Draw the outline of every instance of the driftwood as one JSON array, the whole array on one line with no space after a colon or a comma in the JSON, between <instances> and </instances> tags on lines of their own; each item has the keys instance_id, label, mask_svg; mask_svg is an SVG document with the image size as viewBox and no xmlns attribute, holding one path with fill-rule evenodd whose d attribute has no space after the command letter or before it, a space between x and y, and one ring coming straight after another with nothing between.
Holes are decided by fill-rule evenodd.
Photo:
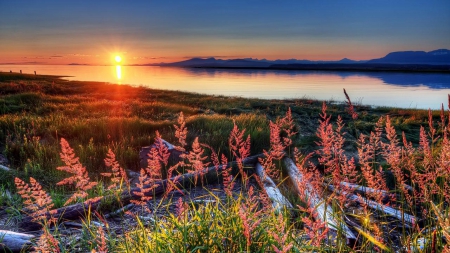
<instances>
[{"instance_id":1,"label":"driftwood","mask_svg":"<svg viewBox=\"0 0 450 253\"><path fill-rule=\"evenodd\" d=\"M376 210L380 211L388 215L396 218L400 220L404 221L409 224L404 224L408 227L411 227L408 225L414 225L416 222L416 217L413 216L406 213L403 213L399 210L393 208L362 197L352 194L350 194L344 191L337 191L333 185L328 185L328 188L332 191L334 191L341 195L342 195L346 196L349 200L364 204L373 209Z\"/></svg>"},{"instance_id":2,"label":"driftwood","mask_svg":"<svg viewBox=\"0 0 450 253\"><path fill-rule=\"evenodd\" d=\"M20 252L26 249L31 247L31 241L35 236L27 234L20 233L9 231L4 230L0 230L0 250L3 250L3 252Z\"/></svg>"},{"instance_id":3,"label":"driftwood","mask_svg":"<svg viewBox=\"0 0 450 253\"><path fill-rule=\"evenodd\" d=\"M163 143L167 148L170 153L169 160L169 162L176 164L180 159L179 156L183 153L175 148L175 146L168 142L163 139L161 139ZM156 144L153 144L149 146L142 147L139 153L140 161L140 167L145 169L148 165L148 154L152 148L157 148Z\"/></svg>"},{"instance_id":4,"label":"driftwood","mask_svg":"<svg viewBox=\"0 0 450 253\"><path fill-rule=\"evenodd\" d=\"M9 200L13 199L12 198L12 196L9 190L6 189L2 192L0 192L0 197L5 198Z\"/></svg>"},{"instance_id":5,"label":"driftwood","mask_svg":"<svg viewBox=\"0 0 450 253\"><path fill-rule=\"evenodd\" d=\"M109 218L121 215L123 214L134 206L134 205L135 204L131 203L127 205L126 205L123 207L117 210L112 212L105 215L104 214L104 218L108 219Z\"/></svg>"},{"instance_id":6,"label":"driftwood","mask_svg":"<svg viewBox=\"0 0 450 253\"><path fill-rule=\"evenodd\" d=\"M413 192L414 190L415 189L411 186L406 184L402 184L404 188L408 190L409 191Z\"/></svg>"},{"instance_id":7,"label":"driftwood","mask_svg":"<svg viewBox=\"0 0 450 253\"><path fill-rule=\"evenodd\" d=\"M271 178L265 173L264 169L258 161L255 166L255 170L261 181L265 191L269 197L272 202L272 205L275 211L280 211L286 208L292 208L292 204L283 196L278 188Z\"/></svg>"},{"instance_id":8,"label":"driftwood","mask_svg":"<svg viewBox=\"0 0 450 253\"><path fill-rule=\"evenodd\" d=\"M67 227L79 228L80 229L84 226L81 223L69 221L67 221L62 223L61 222L60 227L68 228Z\"/></svg>"},{"instance_id":9,"label":"driftwood","mask_svg":"<svg viewBox=\"0 0 450 253\"><path fill-rule=\"evenodd\" d=\"M351 189L359 193L366 194L376 195L380 195L382 196L384 200L382 201L390 199L390 195L392 195L388 192L383 190L379 190L368 187L346 182L341 182L340 185L349 188L347 189Z\"/></svg>"},{"instance_id":10,"label":"driftwood","mask_svg":"<svg viewBox=\"0 0 450 253\"><path fill-rule=\"evenodd\" d=\"M191 186L195 186L195 182L199 185L203 180L195 180L195 177L199 177L201 173L197 172L195 173L188 173L170 178L168 179L155 182L155 187L150 191L145 193L146 196L157 196L164 193L169 183L180 189L188 188ZM79 203L53 210L55 212L52 216L50 213L43 214L48 218L52 217L61 220L72 220L84 217L88 210L94 210L98 208L100 203L99 201L87 204L85 203ZM204 182L211 183L218 181L222 170L222 166L217 167L213 166L208 168L204 169L203 173ZM26 215L19 224L19 229L22 231L31 231L38 230L42 227L41 224L33 221L32 217ZM120 196L121 201L123 204L127 204L133 199L139 199L142 197L136 194L140 192L139 188L135 187L128 190L123 191ZM246 167L253 166L258 160L258 158L263 156L261 153L260 155L250 156L243 161L243 165ZM236 162L230 162L228 166L235 166ZM148 188L152 186L148 185L143 188Z\"/></svg>"},{"instance_id":11,"label":"driftwood","mask_svg":"<svg viewBox=\"0 0 450 253\"><path fill-rule=\"evenodd\" d=\"M0 164L0 170L3 170L7 172L11 170L11 169L5 166Z\"/></svg>"},{"instance_id":12,"label":"driftwood","mask_svg":"<svg viewBox=\"0 0 450 253\"><path fill-rule=\"evenodd\" d=\"M359 234L366 238L375 238L375 236L368 231L369 230L363 228L358 224L350 219L344 215L344 218L347 223L348 224L354 228ZM389 250L388 249L388 248L377 240L372 240L371 242L376 245L383 251Z\"/></svg>"},{"instance_id":13,"label":"driftwood","mask_svg":"<svg viewBox=\"0 0 450 253\"><path fill-rule=\"evenodd\" d=\"M302 183L303 176L298 169L294 162L290 158L284 157L283 161L290 178L297 191L299 195L305 195L305 199L302 200L307 199L309 207L314 209L318 219L325 223L328 228L335 231L339 228L342 230L347 238L347 243L352 244L357 238L344 222L337 223L336 218L337 215L333 213L332 207L327 204L326 201L318 196L314 192L313 186L306 182L306 187L302 188L299 184Z\"/></svg>"}]
</instances>

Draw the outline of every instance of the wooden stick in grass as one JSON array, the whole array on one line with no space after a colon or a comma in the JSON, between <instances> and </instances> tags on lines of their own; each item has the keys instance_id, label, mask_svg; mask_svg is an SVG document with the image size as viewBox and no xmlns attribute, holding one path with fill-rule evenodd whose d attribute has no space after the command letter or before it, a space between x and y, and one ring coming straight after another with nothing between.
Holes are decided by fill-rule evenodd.
<instances>
[{"instance_id":1,"label":"wooden stick in grass","mask_svg":"<svg viewBox=\"0 0 450 253\"><path fill-rule=\"evenodd\" d=\"M328 185L328 188L332 191L334 191L339 194L342 195L346 196L349 200L357 202L366 204L367 206L375 210L377 210L386 214L393 217L406 222L405 226L409 227L413 226L416 222L416 217L412 215L405 213L403 213L399 210L393 208L362 197L352 194L350 194L344 191L337 191L333 185Z\"/></svg>"},{"instance_id":2,"label":"wooden stick in grass","mask_svg":"<svg viewBox=\"0 0 450 253\"><path fill-rule=\"evenodd\" d=\"M386 191L382 190L379 190L368 187L346 182L341 182L340 185L346 187L355 191L359 193L366 194L378 195L382 195L383 197L383 201L384 201L390 198L390 193Z\"/></svg>"},{"instance_id":3,"label":"wooden stick in grass","mask_svg":"<svg viewBox=\"0 0 450 253\"><path fill-rule=\"evenodd\" d=\"M294 162L289 158L286 157L282 159L284 163L289 176L299 195L306 195L305 197L309 200L308 203L310 207L314 209L319 219L326 224L328 228L335 231L339 228L342 230L347 239L347 243L349 244L353 243L357 238L344 222L337 223L336 219L338 215L334 213L332 207L328 205L324 199L314 194L313 186L306 181L306 187L302 187L298 184L303 181L303 175L298 169Z\"/></svg>"},{"instance_id":4,"label":"wooden stick in grass","mask_svg":"<svg viewBox=\"0 0 450 253\"><path fill-rule=\"evenodd\" d=\"M27 234L20 233L9 231L4 230L0 230L0 250L3 250L3 252L22 252L26 249L31 247L31 241L35 236Z\"/></svg>"},{"instance_id":5,"label":"wooden stick in grass","mask_svg":"<svg viewBox=\"0 0 450 253\"><path fill-rule=\"evenodd\" d=\"M388 247L378 240L377 241L376 237L369 232L368 233L367 229L363 229L361 226L354 222L344 215L344 217L345 221L357 231L358 231L359 234L381 249L388 252L391 252Z\"/></svg>"},{"instance_id":6,"label":"wooden stick in grass","mask_svg":"<svg viewBox=\"0 0 450 253\"><path fill-rule=\"evenodd\" d=\"M279 211L283 210L285 208L292 208L292 204L283 196L278 188L271 178L265 173L264 169L258 161L255 166L255 171L261 180L263 186L265 191L269 197L272 203L274 210Z\"/></svg>"},{"instance_id":7,"label":"wooden stick in grass","mask_svg":"<svg viewBox=\"0 0 450 253\"><path fill-rule=\"evenodd\" d=\"M169 161L176 163L180 160L179 156L183 153L182 152L176 149L174 145L170 143L163 139L161 139L162 142L166 147L170 154L169 157ZM140 164L141 168L146 168L148 165L148 161L147 163L148 157L147 153L148 154L152 148L158 148L156 144L153 144L149 146L142 147L139 153L140 160Z\"/></svg>"},{"instance_id":8,"label":"wooden stick in grass","mask_svg":"<svg viewBox=\"0 0 450 253\"><path fill-rule=\"evenodd\" d=\"M104 214L104 218L108 219L109 218L121 215L122 214L123 214L134 206L134 205L135 204L131 203L127 205L126 205L123 207L119 209L105 215Z\"/></svg>"},{"instance_id":9,"label":"wooden stick in grass","mask_svg":"<svg viewBox=\"0 0 450 253\"><path fill-rule=\"evenodd\" d=\"M0 169L3 170L7 172L11 170L11 169L5 166L0 164Z\"/></svg>"},{"instance_id":10,"label":"wooden stick in grass","mask_svg":"<svg viewBox=\"0 0 450 253\"><path fill-rule=\"evenodd\" d=\"M90 203L79 203L57 209L56 209L54 214L47 213L42 215L48 219L51 217L56 218L59 220L72 220L84 217L88 210L95 210L100 206L100 201ZM173 184L173 186L179 189L184 189L192 186L196 186L194 178L200 174L196 173L188 173L176 176L168 179L155 182L152 190L145 193L145 196L158 196L164 194L169 183ZM217 167L213 166L205 169L203 173L202 173L208 183L213 183L218 181L221 176L222 166ZM34 222L32 217L25 216L19 224L19 229L22 231L33 231L38 230L42 227L40 223ZM140 189L136 187L123 191L120 196L121 202L125 205L129 203L133 199L139 199L142 197L136 193L140 193ZM253 168L259 157L263 157L263 154L247 157L242 163L246 167L251 167ZM227 167L236 166L236 161L229 163ZM198 180L197 184L201 184L201 180ZM233 170L234 175L238 170ZM145 188L151 187L150 185L143 187Z\"/></svg>"}]
</instances>

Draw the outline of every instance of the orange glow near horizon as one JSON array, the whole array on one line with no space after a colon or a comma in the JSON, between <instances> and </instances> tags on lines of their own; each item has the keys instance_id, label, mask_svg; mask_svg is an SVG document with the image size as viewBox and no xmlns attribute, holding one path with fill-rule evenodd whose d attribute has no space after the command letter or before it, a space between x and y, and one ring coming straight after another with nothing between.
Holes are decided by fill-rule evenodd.
<instances>
[{"instance_id":1,"label":"orange glow near horizon","mask_svg":"<svg viewBox=\"0 0 450 253\"><path fill-rule=\"evenodd\" d=\"M231 47L225 42L217 41L213 41L211 46L205 43L200 45L200 48L190 44L175 46L179 45L178 44L165 48L161 45L157 44L158 50L149 50L145 48L134 48L128 45L121 47L97 47L74 50L55 52L44 50L29 51L12 50L3 54L0 60L0 64L67 65L65 64L78 65L117 65L152 64L164 62L168 63L182 61L196 57L206 58L213 57L217 59L233 59L252 58L272 60L284 60L288 59L309 60L336 61L346 58L354 60L367 60L381 58L391 52L400 51L405 49L405 45L393 43L390 47L377 45L376 43L370 43L366 44L354 42L345 43L341 42L325 43L313 44L309 42L303 42L293 43L281 41L277 43L271 44L264 43L256 44L250 41L236 42L236 46ZM422 47L417 50L430 51L436 49L431 47Z\"/></svg>"},{"instance_id":2,"label":"orange glow near horizon","mask_svg":"<svg viewBox=\"0 0 450 253\"><path fill-rule=\"evenodd\" d=\"M370 51L355 42L350 49L339 43L336 45L322 45L316 46L305 43L301 44L278 43L276 48L273 44L268 45L264 44L259 46L248 42L238 44L238 47L233 47L232 50L223 43L216 42L217 47L213 46L201 48L197 48L188 44L179 47L181 49L163 48L157 51L148 51L144 49L134 49L125 46L121 48L104 48L100 50L88 48L79 51L71 50L67 52L35 51L31 52L27 51L13 50L4 54L0 60L0 64L7 64L64 65L68 64L79 65L118 65L149 64L165 62L166 63L182 61L196 57L206 58L213 57L217 59L231 59L252 58L274 60L296 59L301 60L305 59L310 60L340 60L343 58L348 58L354 60L364 60L380 58L393 51L398 51L404 48L400 45L396 45L392 48L386 48L375 45L365 45L371 48ZM432 50L435 48L419 48L425 51Z\"/></svg>"}]
</instances>

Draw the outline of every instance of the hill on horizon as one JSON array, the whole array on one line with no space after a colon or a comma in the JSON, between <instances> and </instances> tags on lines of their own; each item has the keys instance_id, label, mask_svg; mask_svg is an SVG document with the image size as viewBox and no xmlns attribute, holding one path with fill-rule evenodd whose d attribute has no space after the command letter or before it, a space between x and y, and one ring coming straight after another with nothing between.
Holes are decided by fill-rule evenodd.
<instances>
[{"instance_id":1,"label":"hill on horizon","mask_svg":"<svg viewBox=\"0 0 450 253\"><path fill-rule=\"evenodd\" d=\"M450 50L446 49L438 49L429 52L421 51L402 51L392 52L381 58L376 59L356 61L346 58L336 61L318 61L293 59L281 60L282 59L274 60L246 58L240 59L217 59L213 57L207 58L193 58L183 61L169 63L147 64L142 64L149 66L163 66L186 67L201 67L240 68L244 67L255 68L267 68L273 65L304 64L404 64L435 65L450 65Z\"/></svg>"},{"instance_id":2,"label":"hill on horizon","mask_svg":"<svg viewBox=\"0 0 450 253\"><path fill-rule=\"evenodd\" d=\"M450 64L450 50L446 49L439 49L428 52L422 51L406 51L392 52L388 54L383 58L375 59L367 61L367 63L379 63L402 64L421 64L440 65L444 64L445 65Z\"/></svg>"}]
</instances>

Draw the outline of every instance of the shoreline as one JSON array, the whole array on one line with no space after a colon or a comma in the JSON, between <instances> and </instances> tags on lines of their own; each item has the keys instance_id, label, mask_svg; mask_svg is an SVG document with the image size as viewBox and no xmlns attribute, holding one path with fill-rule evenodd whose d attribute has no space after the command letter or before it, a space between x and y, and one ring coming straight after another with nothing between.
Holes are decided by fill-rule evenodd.
<instances>
[{"instance_id":1,"label":"shoreline","mask_svg":"<svg viewBox=\"0 0 450 253\"><path fill-rule=\"evenodd\" d=\"M244 69L253 70L264 70L268 71L272 70L299 71L303 70L308 71L328 71L363 72L388 72L411 73L435 73L450 74L450 65L411 64L381 64L353 63L349 64L339 63L302 64L275 64L268 66L238 66L208 65L195 65L183 66L170 63L165 64L140 64L120 65L127 67L163 67L196 69L213 69L246 70ZM63 66L116 66L114 65L101 65L79 64L12 64L0 63L0 66L17 65L17 66L26 65L32 66L36 65ZM9 71L0 71L0 73L9 73ZM15 74L19 72L11 72Z\"/></svg>"},{"instance_id":2,"label":"shoreline","mask_svg":"<svg viewBox=\"0 0 450 253\"><path fill-rule=\"evenodd\" d=\"M8 72L0 72L0 82L25 81L39 80L43 81L51 79L58 80L65 82L73 82L85 85L95 83L116 86L126 86L130 88L142 88L151 91L158 91L158 93L170 93L183 94L190 96L224 98L244 100L252 101L257 100L264 101L264 103L283 103L295 101L314 101L314 103L320 103L325 102L328 104L332 104L341 105L345 104L345 99L337 100L335 98L325 99L321 99L309 97L297 97L291 98L287 97L283 98L272 98L250 97L235 95L208 94L199 92L165 89L161 88L157 89L145 86L129 84L125 83L121 84L112 82L102 81L74 80L64 79L72 76L68 75L54 75L38 74L36 75L28 73ZM356 101L353 105L372 110L413 110L426 111L430 109L433 111L439 111L439 108L427 108L405 107L398 106L362 104ZM214 68L205 68L208 69L216 69ZM244 70L248 68L240 68ZM269 69L270 71L275 69ZM8 78L9 75L11 79Z\"/></svg>"},{"instance_id":3,"label":"shoreline","mask_svg":"<svg viewBox=\"0 0 450 253\"><path fill-rule=\"evenodd\" d=\"M238 69L265 70L274 70L297 71L328 71L363 72L388 72L411 73L435 73L450 74L450 65L408 65L392 64L388 65L382 64L288 64L286 65L272 65L268 67L259 67L255 66L243 67L221 66L177 66L155 65L133 65L136 66L148 66L171 67L203 69L231 69L229 70Z\"/></svg>"}]
</instances>

